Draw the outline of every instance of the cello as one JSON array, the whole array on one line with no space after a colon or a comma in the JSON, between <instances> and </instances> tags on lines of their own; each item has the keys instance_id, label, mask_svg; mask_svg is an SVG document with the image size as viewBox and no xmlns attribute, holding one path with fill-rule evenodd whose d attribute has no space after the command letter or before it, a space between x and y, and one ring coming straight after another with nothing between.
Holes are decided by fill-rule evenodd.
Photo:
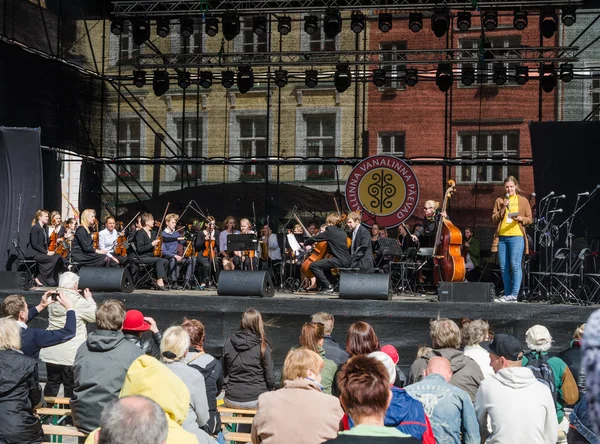
<instances>
[{"instance_id":1,"label":"cello","mask_svg":"<svg viewBox=\"0 0 600 444\"><path fill-rule=\"evenodd\" d=\"M456 282L462 282L465 278L466 271L464 258L461 253L462 241L462 232L447 218L442 216L438 223L433 252L433 257L435 266L434 275L434 279L436 284L441 281ZM453 180L449 180L442 207L442 213L446 212L448 201L456 190L456 185Z\"/></svg>"},{"instance_id":2,"label":"cello","mask_svg":"<svg viewBox=\"0 0 600 444\"><path fill-rule=\"evenodd\" d=\"M314 262L318 261L324 258L327 252L327 241L322 241L314 244L312 249L310 255L303 260L301 267L301 271L306 278L311 279L315 276L310 269L310 265ZM309 234L307 229L304 226L301 221L295 213L292 215L301 226L306 234Z\"/></svg>"}]
</instances>

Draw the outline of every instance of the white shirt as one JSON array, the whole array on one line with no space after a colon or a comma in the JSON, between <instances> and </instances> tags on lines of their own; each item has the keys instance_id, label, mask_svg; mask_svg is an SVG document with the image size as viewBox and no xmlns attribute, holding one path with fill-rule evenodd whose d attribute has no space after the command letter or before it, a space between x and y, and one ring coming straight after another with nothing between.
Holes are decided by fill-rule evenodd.
<instances>
[{"instance_id":1,"label":"white shirt","mask_svg":"<svg viewBox=\"0 0 600 444\"><path fill-rule=\"evenodd\" d=\"M485 379L496 374L490 364L489 352L482 347L478 344L476 345L468 345L464 347L464 354L468 356L474 360L480 367Z\"/></svg>"},{"instance_id":2,"label":"white shirt","mask_svg":"<svg viewBox=\"0 0 600 444\"><path fill-rule=\"evenodd\" d=\"M114 250L118 236L117 230L115 229L111 232L105 228L99 232L98 246L100 250L107 250L110 252L114 251Z\"/></svg>"}]
</instances>

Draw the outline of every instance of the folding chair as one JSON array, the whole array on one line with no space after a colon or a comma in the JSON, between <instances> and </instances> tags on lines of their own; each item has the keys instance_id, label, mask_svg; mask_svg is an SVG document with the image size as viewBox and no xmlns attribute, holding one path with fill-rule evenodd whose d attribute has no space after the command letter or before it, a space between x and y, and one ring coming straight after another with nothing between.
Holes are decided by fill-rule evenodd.
<instances>
[{"instance_id":1,"label":"folding chair","mask_svg":"<svg viewBox=\"0 0 600 444\"><path fill-rule=\"evenodd\" d=\"M142 288L145 286L157 286L153 273L155 270L155 266L151 264L144 264L141 257L139 255L135 243L131 242L130 245L130 252L132 252L134 257L133 259L133 263L138 269L138 274L137 282L133 283L136 289Z\"/></svg>"},{"instance_id":2,"label":"folding chair","mask_svg":"<svg viewBox=\"0 0 600 444\"><path fill-rule=\"evenodd\" d=\"M21 247L18 239L13 239L12 242L15 248L17 255L17 271L23 271L29 274L29 278L25 280L27 288L23 288L26 290L34 286L34 279L37 274L37 268L38 266L35 260L26 258L26 254Z\"/></svg>"}]
</instances>

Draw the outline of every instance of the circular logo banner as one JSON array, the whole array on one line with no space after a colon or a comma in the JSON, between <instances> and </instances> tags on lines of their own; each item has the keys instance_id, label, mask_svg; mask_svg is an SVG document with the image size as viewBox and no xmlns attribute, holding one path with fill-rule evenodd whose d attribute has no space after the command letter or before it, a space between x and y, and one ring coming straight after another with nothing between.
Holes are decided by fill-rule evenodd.
<instances>
[{"instance_id":1,"label":"circular logo banner","mask_svg":"<svg viewBox=\"0 0 600 444\"><path fill-rule=\"evenodd\" d=\"M362 220L366 225L371 226L375 223L383 227L390 228L398 225L409 218L415 210L419 199L419 186L417 178L413 170L403 161L392 156L380 155L366 158L354 167L346 183L346 201L351 211L362 211Z\"/></svg>"}]
</instances>

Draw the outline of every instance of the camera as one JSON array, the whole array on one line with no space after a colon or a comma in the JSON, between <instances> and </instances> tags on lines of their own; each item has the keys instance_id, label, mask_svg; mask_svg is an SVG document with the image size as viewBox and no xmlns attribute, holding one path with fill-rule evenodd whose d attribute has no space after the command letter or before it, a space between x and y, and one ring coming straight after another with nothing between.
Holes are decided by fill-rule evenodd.
<instances>
[{"instance_id":1,"label":"camera","mask_svg":"<svg viewBox=\"0 0 600 444\"><path fill-rule=\"evenodd\" d=\"M50 293L49 292L48 296L47 296L49 300L52 300L56 301L57 299L58 293L59 295L58 291L54 291Z\"/></svg>"}]
</instances>

